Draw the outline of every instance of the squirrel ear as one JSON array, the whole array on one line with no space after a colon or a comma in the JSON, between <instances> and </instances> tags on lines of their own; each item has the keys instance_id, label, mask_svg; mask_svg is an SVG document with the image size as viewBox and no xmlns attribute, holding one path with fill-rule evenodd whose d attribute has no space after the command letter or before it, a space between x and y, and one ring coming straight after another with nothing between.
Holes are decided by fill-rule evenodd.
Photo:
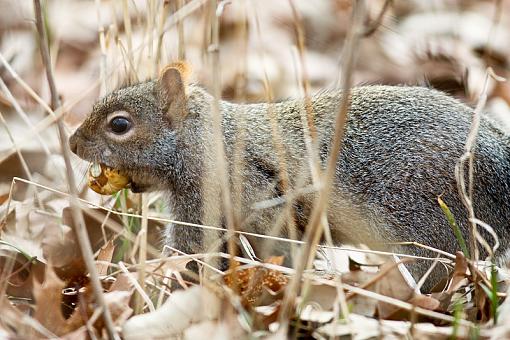
<instances>
[{"instance_id":1,"label":"squirrel ear","mask_svg":"<svg viewBox=\"0 0 510 340\"><path fill-rule=\"evenodd\" d=\"M185 81L189 75L190 69L185 62L176 62L165 67L161 72L158 80L160 93L161 98L165 105L167 117L174 121L181 121L187 116L187 110L185 88Z\"/></svg>"},{"instance_id":2,"label":"squirrel ear","mask_svg":"<svg viewBox=\"0 0 510 340\"><path fill-rule=\"evenodd\" d=\"M181 78L186 84L189 79L191 75L192 71L190 64L187 63L183 61L176 61L165 66L162 72L161 73L162 75L166 69L173 68L180 72Z\"/></svg>"}]
</instances>

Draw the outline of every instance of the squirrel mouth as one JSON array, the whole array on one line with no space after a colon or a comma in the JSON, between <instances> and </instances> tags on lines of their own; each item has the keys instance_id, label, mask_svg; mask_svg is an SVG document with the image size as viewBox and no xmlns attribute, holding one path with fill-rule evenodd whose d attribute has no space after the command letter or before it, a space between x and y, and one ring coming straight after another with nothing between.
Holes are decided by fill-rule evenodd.
<instances>
[{"instance_id":1,"label":"squirrel mouth","mask_svg":"<svg viewBox=\"0 0 510 340\"><path fill-rule=\"evenodd\" d=\"M129 185L129 187L133 193L141 193L146 191L147 187L144 185L131 181Z\"/></svg>"},{"instance_id":2,"label":"squirrel mouth","mask_svg":"<svg viewBox=\"0 0 510 340\"><path fill-rule=\"evenodd\" d=\"M136 187L136 186L128 175L121 171L107 166L107 165L100 163L92 163L89 168L88 173L88 186L94 191L102 195L112 195L123 189Z\"/></svg>"}]
</instances>

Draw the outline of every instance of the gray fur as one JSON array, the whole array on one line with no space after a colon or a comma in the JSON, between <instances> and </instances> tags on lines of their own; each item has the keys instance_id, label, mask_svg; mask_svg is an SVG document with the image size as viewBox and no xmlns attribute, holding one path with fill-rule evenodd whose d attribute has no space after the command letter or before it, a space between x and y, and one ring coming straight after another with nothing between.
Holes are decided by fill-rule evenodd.
<instances>
[{"instance_id":1,"label":"gray fur","mask_svg":"<svg viewBox=\"0 0 510 340\"><path fill-rule=\"evenodd\" d=\"M437 198L440 194L456 217L468 240L467 214L458 196L454 174L455 163L463 151L473 110L460 102L438 91L418 87L367 86L352 89L350 110L328 215L333 238L336 243L367 243L374 247L388 249L377 242L417 241L452 253L459 249L453 233L437 203ZM164 114L166 109L157 80L114 91L96 104L91 114L71 139L72 148L84 159L101 162L127 172L141 188L163 190L168 194L170 207L177 220L203 224L203 183L205 162L215 161L207 146L211 139L211 106L214 99L199 86L191 85L187 88L187 116L184 121L174 122ZM220 106L223 117L224 138L228 161L232 170L234 145L238 136L241 122L245 124L245 146L242 151L245 166L237 176L242 176L242 191L233 195L241 200L236 212L240 219L240 227L244 230L266 234L271 230L283 205L260 211L250 210L254 203L273 198L282 193L279 184L279 163L271 130L268 104L239 105L221 101ZM477 217L491 225L499 235L503 253L508 247L510 212L507 198L510 194L510 165L508 137L482 119L476 147L474 205ZM299 190L311 183L301 120L302 100L296 99L273 104L284 148L286 167L289 173L289 190ZM319 138L320 160L325 164L341 94L337 91L323 91L312 98L314 116ZM131 113L137 130L133 138L125 143L113 143L103 132L106 113L121 109ZM203 231L194 227L172 226L168 239L178 248L189 253L203 250ZM297 230L303 232L312 205L314 193L300 195L293 204ZM417 275L423 273L431 263L424 263L411 270ZM433 255L424 250L412 247L404 251L420 255Z\"/></svg>"}]
</instances>

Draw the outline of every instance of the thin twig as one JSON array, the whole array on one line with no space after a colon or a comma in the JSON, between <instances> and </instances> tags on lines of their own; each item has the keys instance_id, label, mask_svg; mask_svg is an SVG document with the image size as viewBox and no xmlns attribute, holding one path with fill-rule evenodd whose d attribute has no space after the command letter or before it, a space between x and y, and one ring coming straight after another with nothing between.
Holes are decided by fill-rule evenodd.
<instances>
[{"instance_id":1,"label":"thin twig","mask_svg":"<svg viewBox=\"0 0 510 340\"><path fill-rule=\"evenodd\" d=\"M169 18L161 34L165 33L169 30L180 21L181 21L186 17L190 15L202 7L208 0L192 0L182 7L171 16Z\"/></svg>"},{"instance_id":2,"label":"thin twig","mask_svg":"<svg viewBox=\"0 0 510 340\"><path fill-rule=\"evenodd\" d=\"M178 39L178 59L180 60L184 60L185 58L185 46L184 27L184 23L183 21L180 17L177 23ZM184 5L184 0L177 0L176 6L177 10L181 9Z\"/></svg>"},{"instance_id":3,"label":"thin twig","mask_svg":"<svg viewBox=\"0 0 510 340\"><path fill-rule=\"evenodd\" d=\"M342 247L323 245L318 245L319 248L336 250L341 251L350 251L362 253L367 253L386 256L394 256L432 261L436 261L436 258L389 252L367 249L360 249L348 247ZM199 228L207 230L226 232L227 230L223 228L213 226L180 221L156 216L147 216L148 220L179 225ZM91 206L116 215L142 219L142 215L129 213L123 213L116 210L113 210L90 201L78 198L78 202L83 204L83 208ZM302 245L306 242L303 241L255 233L236 230L235 233L242 235ZM17 181L21 182L39 187L51 192L64 196L69 197L70 195L55 189L18 177L14 177L11 183L11 188ZM122 232L122 226L113 220L106 224L109 228L118 233ZM95 214L94 211L86 212L99 222L103 222L104 215L99 216L99 213ZM417 246L423 246L432 251L441 254L445 253L437 249L425 246L415 242L411 242ZM159 252L154 248L147 247L149 252L152 256L158 256ZM439 261L448 264L453 263L449 258L439 258ZM131 241L135 240L131 234L123 235ZM454 255L446 253L450 257L454 259ZM11 197L9 196L8 204Z\"/></svg>"},{"instance_id":4,"label":"thin twig","mask_svg":"<svg viewBox=\"0 0 510 340\"><path fill-rule=\"evenodd\" d=\"M102 24L101 15L101 0L95 0L96 12L97 20L99 25L98 30L98 34L101 54L100 55L100 79L101 83L100 94L103 95L108 92L106 71L107 69L107 57L105 37L105 28Z\"/></svg>"},{"instance_id":5,"label":"thin twig","mask_svg":"<svg viewBox=\"0 0 510 340\"><path fill-rule=\"evenodd\" d=\"M120 339L115 329L110 312L106 305L100 280L95 265L93 255L85 225L84 218L77 199L77 190L70 159L70 151L66 133L60 118L57 123L62 152L66 167L67 179L70 191L70 202L72 214L76 226L75 230L85 263L90 274L91 283L94 293L96 302L102 310L103 317L108 334L111 339ZM40 0L34 0L34 10L36 18L36 24L39 35L40 49L42 59L45 66L47 78L51 96L51 106L54 110L61 106L54 80L48 46L47 36L43 20Z\"/></svg>"},{"instance_id":6,"label":"thin twig","mask_svg":"<svg viewBox=\"0 0 510 340\"><path fill-rule=\"evenodd\" d=\"M265 61L266 55L264 49L259 49L258 54L262 64L264 89L267 106L267 116L270 124L272 145L276 156L276 161L278 165L278 186L281 193L277 199L284 197L290 198L290 182L287 162L288 158L287 151L284 145L284 141L279 123L278 113L275 109L275 102L273 92L269 78ZM281 234L282 229L286 228L290 239L298 239L296 229L293 205L294 199L288 199L285 206L281 209L271 230L269 235L274 236ZM256 31L261 43L263 35L257 9L257 7L252 3L253 8ZM262 255L274 246L272 242L267 242L262 249ZM305 178L299 178L304 182Z\"/></svg>"},{"instance_id":7,"label":"thin twig","mask_svg":"<svg viewBox=\"0 0 510 340\"><path fill-rule=\"evenodd\" d=\"M3 327L5 323L10 324L13 326L21 324L27 325L37 332L41 335L49 339L53 339L58 338L55 334L47 329L38 321L29 315L22 313L18 310L12 307L7 299L6 299L2 293L2 297L0 299L0 308L2 311L2 321ZM7 306L4 304L8 304Z\"/></svg>"},{"instance_id":8,"label":"thin twig","mask_svg":"<svg viewBox=\"0 0 510 340\"><path fill-rule=\"evenodd\" d=\"M224 6L220 3L219 5L216 0L212 0L210 4L212 32L211 44L208 51L211 58L211 66L213 77L213 89L212 120L214 151L216 156L215 161L216 166L215 168L219 181L221 193L223 209L226 225L230 235L228 237L228 251L233 257L236 252L235 242L233 238L236 229L231 197L229 176L223 140L222 113L220 109L221 89L221 75L219 57L220 49L219 40L219 20ZM231 260L231 266L235 264Z\"/></svg>"},{"instance_id":9,"label":"thin twig","mask_svg":"<svg viewBox=\"0 0 510 340\"><path fill-rule=\"evenodd\" d=\"M399 266L399 265L411 262L409 259L403 259L403 260L395 262L393 262L388 266L379 271L376 275L369 280L359 285L359 288L363 289L367 289L369 287L373 285L389 274L389 272L393 270ZM352 299L356 294L357 293L348 293L350 294L346 294L345 299L348 300Z\"/></svg>"},{"instance_id":10,"label":"thin twig","mask_svg":"<svg viewBox=\"0 0 510 340\"><path fill-rule=\"evenodd\" d=\"M130 72L127 72L128 75L129 83L133 82L132 75L134 72L133 50L132 37L131 21L131 17L129 11L129 7L128 0L122 0L123 17L125 34L127 43L127 52L126 57L130 66Z\"/></svg>"},{"instance_id":11,"label":"thin twig","mask_svg":"<svg viewBox=\"0 0 510 340\"><path fill-rule=\"evenodd\" d=\"M337 162L341 148L344 133L344 129L350 104L350 98L351 78L355 59L354 54L361 36L361 29L362 21L364 16L365 4L363 0L359 0L354 3L353 12L352 27L349 32L344 49L344 63L342 69L342 93L339 110L335 122L335 129L333 138L327 163L326 171L322 179L322 184L319 194L315 200L305 234L305 244L301 252L301 258L298 264L295 275L288 286L282 307L282 311L280 315L280 321L284 328L288 326L288 320L290 319L291 309L294 305L304 270L310 265L312 260L323 229L320 225L323 219L323 215L327 209L329 198L335 177Z\"/></svg>"},{"instance_id":12,"label":"thin twig","mask_svg":"<svg viewBox=\"0 0 510 340\"><path fill-rule=\"evenodd\" d=\"M302 19L294 4L293 0L289 0L294 22L297 40L297 48L294 49L297 55L296 60L296 67L299 66L298 80L301 86L303 101L304 99L304 109L301 115L305 145L308 157L313 187L320 188L320 179L322 174L317 143L317 129L314 123L314 114L312 102L310 94L310 87L306 65L305 56L305 36ZM342 287L342 281L341 277L337 277L337 295L340 308L336 308L336 312L348 315L348 308L345 295ZM330 246L334 245L328 221L327 214L323 212L320 224L323 228L325 243ZM341 315L336 315L335 320L339 319ZM335 256L332 260L335 267Z\"/></svg>"},{"instance_id":13,"label":"thin twig","mask_svg":"<svg viewBox=\"0 0 510 340\"><path fill-rule=\"evenodd\" d=\"M409 246L409 245L429 250L438 254L440 254L444 256L453 260L455 260L456 256L455 255L439 249L420 243L413 241L410 241L406 242L389 242L385 244L392 245L404 245Z\"/></svg>"},{"instance_id":14,"label":"thin twig","mask_svg":"<svg viewBox=\"0 0 510 340\"><path fill-rule=\"evenodd\" d=\"M168 16L169 10L170 7L168 2L167 1L163 1L161 5L162 7L160 10L160 15L158 23L158 35L156 51L156 57L155 55L157 68L159 70L161 64L162 52L164 34L163 30L165 21Z\"/></svg>"},{"instance_id":15,"label":"thin twig","mask_svg":"<svg viewBox=\"0 0 510 340\"><path fill-rule=\"evenodd\" d=\"M473 116L470 128L464 148L464 152L457 162L455 168L455 176L457 183L458 192L462 202L468 212L468 220L470 221L471 231L470 241L472 260L475 261L479 258L477 240L481 241L481 236L477 230L476 218L473 205L474 171L474 163L476 140L481 120L482 111L487 100L487 95L489 80L492 78L501 82L501 78L495 75L491 68L488 67L484 85L477 104L473 112ZM468 182L466 187L464 170L466 161L468 162Z\"/></svg>"},{"instance_id":16,"label":"thin twig","mask_svg":"<svg viewBox=\"0 0 510 340\"><path fill-rule=\"evenodd\" d=\"M146 262L147 256L147 243L148 225L148 221L147 216L149 207L148 206L148 193L142 193L142 215L141 228L139 234L141 236L140 241L139 257L138 261L141 266L138 272L138 279L142 290L145 291ZM142 302L139 300L135 309L135 312L138 314L142 312L143 308L143 304L139 303Z\"/></svg>"},{"instance_id":17,"label":"thin twig","mask_svg":"<svg viewBox=\"0 0 510 340\"><path fill-rule=\"evenodd\" d=\"M377 29L382 23L382 21L386 12L390 6L393 2L393 0L385 0L384 4L377 17L367 28L366 26L362 36L367 37L368 37L374 33L375 33Z\"/></svg>"},{"instance_id":18,"label":"thin twig","mask_svg":"<svg viewBox=\"0 0 510 340\"><path fill-rule=\"evenodd\" d=\"M156 5L155 0L148 0L147 17L147 29L146 33L148 34L147 59L148 63L148 74L155 78L157 77L157 63L154 57L154 26L155 14L156 10L155 7Z\"/></svg>"},{"instance_id":19,"label":"thin twig","mask_svg":"<svg viewBox=\"0 0 510 340\"><path fill-rule=\"evenodd\" d=\"M191 260L201 264L207 267L214 272L218 274L223 275L224 273L206 262L197 259L197 257L204 256L202 257L207 257L211 255L211 253L201 254L188 254L178 249L168 245L165 245L164 248L170 249L170 250L179 254ZM192 275L194 274L193 272Z\"/></svg>"},{"instance_id":20,"label":"thin twig","mask_svg":"<svg viewBox=\"0 0 510 340\"><path fill-rule=\"evenodd\" d=\"M155 311L155 308L151 300L140 284L132 274L131 274L122 261L119 261L118 266L119 264L119 267L133 285L135 289L140 295L147 305L150 311L153 312Z\"/></svg>"}]
</instances>

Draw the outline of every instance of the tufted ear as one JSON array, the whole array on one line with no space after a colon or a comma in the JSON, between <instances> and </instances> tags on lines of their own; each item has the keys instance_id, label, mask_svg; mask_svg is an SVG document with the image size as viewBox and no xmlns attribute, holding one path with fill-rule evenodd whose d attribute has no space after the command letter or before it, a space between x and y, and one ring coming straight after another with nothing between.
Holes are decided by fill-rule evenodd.
<instances>
[{"instance_id":1,"label":"tufted ear","mask_svg":"<svg viewBox=\"0 0 510 340\"><path fill-rule=\"evenodd\" d=\"M189 76L190 70L189 66L183 62L178 62L167 65L161 72L158 80L159 94L165 109L167 117L173 122L179 122L185 119L187 115L186 95L185 86L186 86L185 82Z\"/></svg>"}]
</instances>

